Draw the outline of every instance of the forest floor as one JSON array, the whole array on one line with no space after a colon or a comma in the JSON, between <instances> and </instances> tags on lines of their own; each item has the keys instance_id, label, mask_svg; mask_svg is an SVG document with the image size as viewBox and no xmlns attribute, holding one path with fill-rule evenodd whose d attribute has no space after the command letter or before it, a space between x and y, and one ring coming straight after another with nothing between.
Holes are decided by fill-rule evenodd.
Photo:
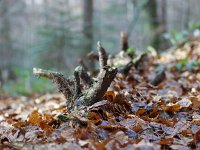
<instances>
[{"instance_id":1,"label":"forest floor","mask_svg":"<svg viewBox=\"0 0 200 150\"><path fill-rule=\"evenodd\" d=\"M66 101L63 95L58 93L39 96L38 95L29 97L17 96L13 97L9 96L0 96L0 149L68 149L72 150L87 149L109 150L120 149L138 149L142 150L173 149L180 149L184 150L191 149L200 149L200 66L199 62L200 58L200 40L196 39L187 42L180 47L156 56L149 55L138 71L133 66L125 77L118 73L104 96L103 100L98 102L87 108L83 116L74 115L76 122L65 122L70 118L62 118L58 119L58 115L67 113L66 106ZM165 68L164 72L161 71Z\"/></svg>"}]
</instances>

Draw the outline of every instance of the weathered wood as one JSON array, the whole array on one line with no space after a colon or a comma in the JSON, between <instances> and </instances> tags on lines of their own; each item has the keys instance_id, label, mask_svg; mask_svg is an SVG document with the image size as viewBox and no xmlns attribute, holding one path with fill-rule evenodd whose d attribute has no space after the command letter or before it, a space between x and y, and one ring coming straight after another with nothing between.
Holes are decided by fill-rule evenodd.
<instances>
[{"instance_id":1,"label":"weathered wood","mask_svg":"<svg viewBox=\"0 0 200 150\"><path fill-rule=\"evenodd\" d=\"M107 54L105 50L98 41L97 46L97 47L99 55L99 60L100 68L99 73L96 79L93 80L88 74L84 68L80 66L76 67L75 71L74 72L74 81L73 85L71 84L70 83L68 79L61 74L57 72L48 72L50 71L34 68L32 72L36 75L48 78L49 79L56 83L60 92L63 93L67 101L67 107L69 112L70 112L78 107L79 109L83 106L89 106L94 104L95 103L100 101L106 92L111 83L115 77L117 73L117 69L107 66L107 58L108 60Z\"/></svg>"},{"instance_id":2,"label":"weathered wood","mask_svg":"<svg viewBox=\"0 0 200 150\"><path fill-rule=\"evenodd\" d=\"M80 96L81 92L81 88L80 79L79 72L79 68L77 67L74 72L75 82L75 89L74 96L74 100Z\"/></svg>"},{"instance_id":3,"label":"weathered wood","mask_svg":"<svg viewBox=\"0 0 200 150\"><path fill-rule=\"evenodd\" d=\"M83 96L76 100L76 105L81 106L81 105L88 106L92 105L97 102L101 100L101 99L104 95L111 83L115 77L117 73L117 69L113 69L109 67L105 67L100 73L98 76L97 81L93 83L93 85L83 93Z\"/></svg>"},{"instance_id":4,"label":"weathered wood","mask_svg":"<svg viewBox=\"0 0 200 150\"><path fill-rule=\"evenodd\" d=\"M90 86L93 84L93 80L92 79L86 71L82 66L78 66L77 69L79 73L79 75L84 84Z\"/></svg>"},{"instance_id":5,"label":"weathered wood","mask_svg":"<svg viewBox=\"0 0 200 150\"><path fill-rule=\"evenodd\" d=\"M128 38L126 33L125 32L121 32L121 50L126 51L127 51L127 50L129 47L128 42Z\"/></svg>"},{"instance_id":6,"label":"weathered wood","mask_svg":"<svg viewBox=\"0 0 200 150\"><path fill-rule=\"evenodd\" d=\"M100 72L106 65L107 67L107 62L108 58L107 54L104 48L102 47L100 42L97 42L97 47L99 56L99 60Z\"/></svg>"},{"instance_id":7,"label":"weathered wood","mask_svg":"<svg viewBox=\"0 0 200 150\"><path fill-rule=\"evenodd\" d=\"M57 85L59 92L60 92L64 95L67 100L70 100L73 96L73 90L71 84L70 86L71 82L71 81L65 77L61 73L49 71L38 68L33 68L33 74L39 76L39 77L43 77L47 78L51 80Z\"/></svg>"}]
</instances>

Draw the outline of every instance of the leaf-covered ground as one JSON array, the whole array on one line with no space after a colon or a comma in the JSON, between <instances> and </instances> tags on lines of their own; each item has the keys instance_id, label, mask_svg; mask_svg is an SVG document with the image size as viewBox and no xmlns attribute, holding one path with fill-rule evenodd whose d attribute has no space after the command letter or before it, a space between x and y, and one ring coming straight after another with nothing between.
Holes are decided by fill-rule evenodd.
<instances>
[{"instance_id":1,"label":"leaf-covered ground","mask_svg":"<svg viewBox=\"0 0 200 150\"><path fill-rule=\"evenodd\" d=\"M138 149L142 150L173 149L200 149L200 66L199 62L200 58L200 40L195 40L187 43L180 48L163 54L159 56L148 56L137 71L133 66L126 77L118 73L105 95L103 100L91 106L81 113L85 115L80 116L74 112L73 117L76 119L70 123L70 118L57 117L61 114L67 114L65 98L60 94L48 94L43 96L23 97L18 97L0 96L0 149L71 149L96 149L101 150L106 149L110 150L119 149ZM152 86L152 81L155 82L156 78L160 78L159 73L165 67L165 75L160 80L157 86Z\"/></svg>"}]
</instances>

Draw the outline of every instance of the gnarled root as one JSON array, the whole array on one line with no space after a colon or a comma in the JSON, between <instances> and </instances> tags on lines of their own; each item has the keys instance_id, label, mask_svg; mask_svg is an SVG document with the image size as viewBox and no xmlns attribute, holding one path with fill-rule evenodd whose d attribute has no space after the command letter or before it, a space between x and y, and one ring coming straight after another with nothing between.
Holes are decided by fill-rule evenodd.
<instances>
[{"instance_id":1,"label":"gnarled root","mask_svg":"<svg viewBox=\"0 0 200 150\"><path fill-rule=\"evenodd\" d=\"M74 73L74 77L73 79L69 79L65 77L61 73L44 70L37 68L33 68L33 74L43 77L45 77L51 80L57 85L59 92L61 92L65 97L67 101L67 107L69 111L71 111L78 107L85 106L89 106L101 100L111 83L115 77L117 73L117 69L115 68L111 68L111 67L107 65L107 61L108 57L106 52L104 48L101 45L98 41L97 46L99 56L99 60L100 68L99 73L96 79L92 79L83 67L79 66L75 69Z\"/></svg>"}]
</instances>

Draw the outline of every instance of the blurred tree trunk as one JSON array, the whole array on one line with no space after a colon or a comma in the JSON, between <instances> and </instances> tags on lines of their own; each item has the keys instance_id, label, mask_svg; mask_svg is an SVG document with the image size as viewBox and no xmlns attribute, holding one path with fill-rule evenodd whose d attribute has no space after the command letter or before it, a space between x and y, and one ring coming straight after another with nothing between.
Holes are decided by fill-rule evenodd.
<instances>
[{"instance_id":1,"label":"blurred tree trunk","mask_svg":"<svg viewBox=\"0 0 200 150\"><path fill-rule=\"evenodd\" d=\"M82 54L84 55L89 52L93 49L93 0L84 0L83 7L83 29L84 47L83 45L84 50Z\"/></svg>"},{"instance_id":2,"label":"blurred tree trunk","mask_svg":"<svg viewBox=\"0 0 200 150\"><path fill-rule=\"evenodd\" d=\"M48 29L49 21L48 23L49 20L48 19L49 15L48 17L49 7L49 1L48 0L44 0L44 6L43 4L44 9L43 9L44 23L44 27L45 25Z\"/></svg>"},{"instance_id":3,"label":"blurred tree trunk","mask_svg":"<svg viewBox=\"0 0 200 150\"><path fill-rule=\"evenodd\" d=\"M166 11L167 9L166 0L149 0L148 3L147 11L149 15L151 27L154 32L155 32L152 42L152 46L158 50L166 48L165 42L163 37L163 33L166 32L166 22L167 16Z\"/></svg>"},{"instance_id":4,"label":"blurred tree trunk","mask_svg":"<svg viewBox=\"0 0 200 150\"><path fill-rule=\"evenodd\" d=\"M163 35L167 30L167 0L157 0L159 3L158 2L159 6L158 4L159 8L157 13L158 15L158 19L159 25L157 31L157 36L159 37L160 43L159 48L162 50L167 48L168 46L163 36Z\"/></svg>"},{"instance_id":5,"label":"blurred tree trunk","mask_svg":"<svg viewBox=\"0 0 200 150\"><path fill-rule=\"evenodd\" d=\"M1 23L0 21L1 25L0 32L1 33L0 38L1 44L0 42L1 46L1 52L2 50L1 54L2 58L1 59L3 64L4 58L6 62L7 59L10 59L12 47L11 41L11 37L10 33L11 27L10 18L8 14L9 9L9 5L11 1L7 0L3 0L1 3L0 11Z\"/></svg>"},{"instance_id":6,"label":"blurred tree trunk","mask_svg":"<svg viewBox=\"0 0 200 150\"><path fill-rule=\"evenodd\" d=\"M185 0L183 4L184 4L185 15L184 19L185 17L184 24L184 28L187 29L189 28L190 14L190 1L188 0L186 2Z\"/></svg>"},{"instance_id":7,"label":"blurred tree trunk","mask_svg":"<svg viewBox=\"0 0 200 150\"><path fill-rule=\"evenodd\" d=\"M9 71L11 67L13 53L12 49L13 51L11 40L11 27L10 18L8 14L10 3L13 1L6 0L2 0L0 6L0 16L1 20L0 25L0 61L1 59L0 68L0 79L2 82L6 82L8 78L9 74Z\"/></svg>"}]
</instances>

